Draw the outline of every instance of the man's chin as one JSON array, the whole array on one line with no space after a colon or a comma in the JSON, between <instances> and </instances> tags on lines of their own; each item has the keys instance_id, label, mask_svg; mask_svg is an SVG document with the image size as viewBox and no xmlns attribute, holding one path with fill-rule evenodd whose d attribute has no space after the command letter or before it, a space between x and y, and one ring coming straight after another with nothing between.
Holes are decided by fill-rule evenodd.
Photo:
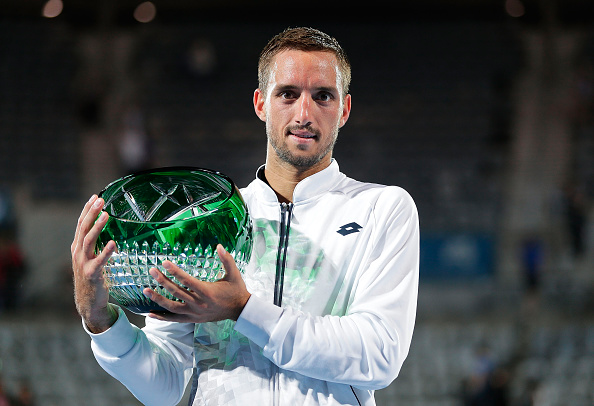
<instances>
[{"instance_id":1,"label":"man's chin","mask_svg":"<svg viewBox=\"0 0 594 406\"><path fill-rule=\"evenodd\" d=\"M307 155L298 155L285 151L278 156L285 162L296 168L303 169L307 169L312 167L319 163L322 158L316 155L315 156Z\"/></svg>"},{"instance_id":2,"label":"man's chin","mask_svg":"<svg viewBox=\"0 0 594 406\"><path fill-rule=\"evenodd\" d=\"M327 155L332 153L332 146L330 146L325 151L316 153L312 151L313 146L308 143L301 143L293 144L290 149L288 143L279 145L274 142L273 143L269 137L269 142L272 146L276 154L280 160L302 171L313 167L320 163Z\"/></svg>"}]
</instances>

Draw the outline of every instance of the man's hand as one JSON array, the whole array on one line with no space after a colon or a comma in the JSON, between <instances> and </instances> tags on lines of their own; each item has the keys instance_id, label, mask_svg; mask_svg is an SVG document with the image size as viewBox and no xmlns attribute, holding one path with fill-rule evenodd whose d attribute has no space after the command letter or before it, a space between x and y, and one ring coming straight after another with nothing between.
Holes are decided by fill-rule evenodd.
<instances>
[{"instance_id":1,"label":"man's hand","mask_svg":"<svg viewBox=\"0 0 594 406\"><path fill-rule=\"evenodd\" d=\"M163 266L169 273L190 290L184 289L170 280L162 273L155 268L150 269L150 274L167 290L184 303L167 299L149 288L145 288L143 293L164 308L169 310L172 314L150 313L150 317L165 321L201 323L229 319L236 321L251 295L247 290L244 282L232 256L219 244L216 250L226 272L225 277L215 282L207 282L201 281L191 276L169 261L164 261Z\"/></svg>"},{"instance_id":2,"label":"man's hand","mask_svg":"<svg viewBox=\"0 0 594 406\"><path fill-rule=\"evenodd\" d=\"M74 287L74 297L77 310L92 333L99 333L108 329L117 319L117 315L108 305L109 294L103 280L102 268L116 248L115 241L109 241L102 252L96 255L95 250L96 241L108 218L108 214L104 212L97 218L104 204L103 200L94 195L85 205L78 220L75 236L71 247Z\"/></svg>"}]
</instances>

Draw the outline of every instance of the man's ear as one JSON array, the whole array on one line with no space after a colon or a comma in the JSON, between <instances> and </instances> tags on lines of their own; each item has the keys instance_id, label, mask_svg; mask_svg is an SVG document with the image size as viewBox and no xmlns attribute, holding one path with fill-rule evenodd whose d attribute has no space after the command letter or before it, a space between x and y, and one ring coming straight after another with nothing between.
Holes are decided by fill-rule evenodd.
<instances>
[{"instance_id":1,"label":"man's ear","mask_svg":"<svg viewBox=\"0 0 594 406\"><path fill-rule=\"evenodd\" d=\"M265 106L265 96L259 88L255 90L253 99L254 109L256 114L262 121L266 122L266 114L264 104Z\"/></svg>"},{"instance_id":2,"label":"man's ear","mask_svg":"<svg viewBox=\"0 0 594 406\"><path fill-rule=\"evenodd\" d=\"M351 95L347 94L343 103L342 113L339 125L340 128L345 125L350 115L351 107Z\"/></svg>"}]
</instances>

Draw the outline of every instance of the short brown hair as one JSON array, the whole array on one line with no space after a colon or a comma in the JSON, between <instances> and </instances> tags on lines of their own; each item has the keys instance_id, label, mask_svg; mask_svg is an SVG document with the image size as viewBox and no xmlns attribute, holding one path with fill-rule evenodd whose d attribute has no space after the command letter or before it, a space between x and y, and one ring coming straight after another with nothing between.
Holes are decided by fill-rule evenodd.
<instances>
[{"instance_id":1,"label":"short brown hair","mask_svg":"<svg viewBox=\"0 0 594 406\"><path fill-rule=\"evenodd\" d=\"M258 67L258 73L259 87L261 91L265 92L270 78L270 65L274 57L283 50L299 50L308 52L315 51L323 51L333 53L337 59L342 78L342 88L343 96L348 94L351 77L351 66L346 54L336 39L316 29L305 27L300 27L296 28L288 28L271 39L262 51L260 55Z\"/></svg>"}]
</instances>

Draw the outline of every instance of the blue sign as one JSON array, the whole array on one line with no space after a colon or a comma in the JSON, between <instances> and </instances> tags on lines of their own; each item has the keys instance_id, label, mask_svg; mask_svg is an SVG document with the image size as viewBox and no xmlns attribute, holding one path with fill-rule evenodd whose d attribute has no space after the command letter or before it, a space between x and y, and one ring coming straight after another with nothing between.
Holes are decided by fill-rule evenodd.
<instances>
[{"instance_id":1,"label":"blue sign","mask_svg":"<svg viewBox=\"0 0 594 406\"><path fill-rule=\"evenodd\" d=\"M493 236L488 234L472 233L429 233L421 237L420 246L420 277L434 279L473 279L479 277L492 276L494 268L495 246Z\"/></svg>"}]
</instances>

